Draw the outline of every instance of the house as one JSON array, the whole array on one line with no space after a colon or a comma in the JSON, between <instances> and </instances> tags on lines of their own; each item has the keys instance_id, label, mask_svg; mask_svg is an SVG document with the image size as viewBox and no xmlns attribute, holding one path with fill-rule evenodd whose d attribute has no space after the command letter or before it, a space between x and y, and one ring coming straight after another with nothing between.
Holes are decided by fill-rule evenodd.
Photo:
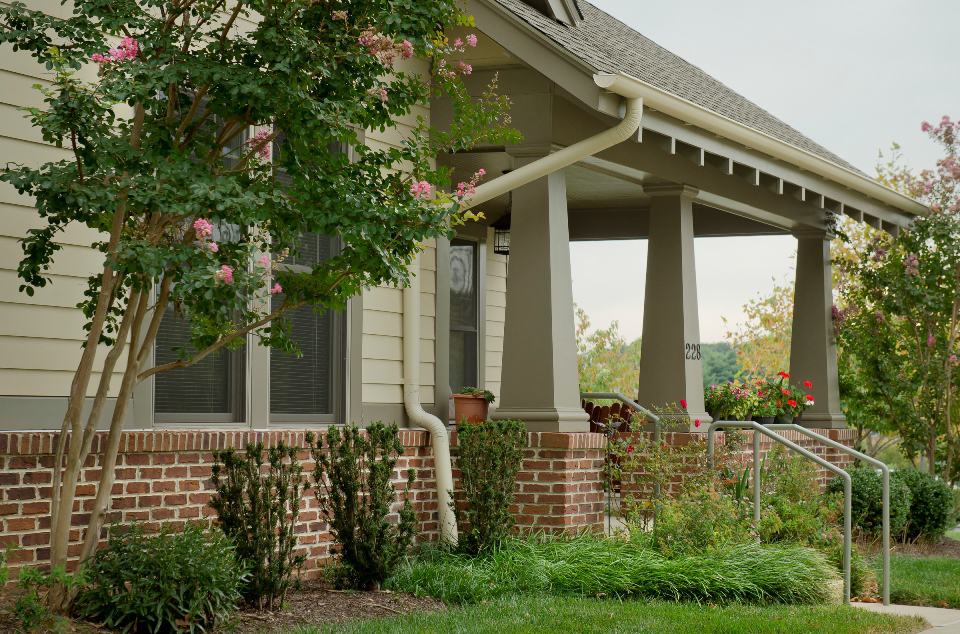
<instances>
[{"instance_id":1,"label":"house","mask_svg":"<svg viewBox=\"0 0 960 634\"><path fill-rule=\"evenodd\" d=\"M505 190L496 177L483 192L486 223L464 226L455 239L431 242L419 259L419 300L405 308L402 289L369 288L341 313L299 312L294 317L294 332L305 353L301 360L252 345L143 381L133 398L114 507L126 518L177 522L207 513L202 483L209 471L208 449L238 444L255 435L301 439L303 428L347 421L409 423L404 388L404 329L417 340L414 385L426 410L449 421L449 393L465 385L482 385L499 396L496 416L523 419L533 433L530 445L549 461L532 471L519 510L521 525L575 528L597 524L602 508L599 467L603 458L603 439L589 433L577 383L569 249L569 240L648 239L649 250L645 310L638 402L650 405L687 399L691 416L705 420L693 247L694 237L792 234L798 239L797 286L790 370L821 387L804 423L819 428L842 428L832 330L829 242L834 218L842 213L894 233L925 208L886 187L693 66L583 0L470 0L465 9L475 17L480 43L465 59L474 67L470 85L478 90L498 73L501 92L511 95L513 121L525 137L519 146L482 148L442 160L468 174L480 166L519 185ZM17 292L18 238L37 221L29 202L3 186L0 191L0 456L4 461L0 514L19 520L4 527L31 560L43 560L44 470L50 463L52 430L59 428L82 334L80 314L74 309L87 277L99 264L90 231L67 232L51 285L30 298ZM0 63L5 95L0 118L0 146L4 156L33 163L64 155L62 150L45 145L16 108L39 103L32 85L43 78L43 70L4 49ZM164 322L154 356L163 361L185 336L185 325L172 317ZM295 267L330 254L336 238L306 237ZM423 431L404 432L411 465L429 465L431 453ZM393 145L408 126L400 120L394 129L366 134L367 144ZM427 530L435 530L436 497L418 498ZM616 143L579 145L586 139L608 139L613 128L625 133ZM449 116L447 104L438 101L429 114L439 123ZM543 177L521 183L524 174L544 168ZM571 159L550 167L550 156ZM560 496L547 503L537 495ZM548 511L528 509L554 503Z\"/></svg>"}]
</instances>

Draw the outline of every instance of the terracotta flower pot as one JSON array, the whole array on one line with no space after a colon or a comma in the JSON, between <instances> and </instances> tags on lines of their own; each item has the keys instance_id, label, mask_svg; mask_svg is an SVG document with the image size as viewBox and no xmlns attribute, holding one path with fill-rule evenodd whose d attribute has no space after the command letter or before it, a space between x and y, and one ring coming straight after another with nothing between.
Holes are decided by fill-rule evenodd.
<instances>
[{"instance_id":1,"label":"terracotta flower pot","mask_svg":"<svg viewBox=\"0 0 960 634\"><path fill-rule=\"evenodd\" d=\"M489 405L484 396L475 396L467 394L453 394L455 419L457 424L468 423L481 423L487 420Z\"/></svg>"}]
</instances>

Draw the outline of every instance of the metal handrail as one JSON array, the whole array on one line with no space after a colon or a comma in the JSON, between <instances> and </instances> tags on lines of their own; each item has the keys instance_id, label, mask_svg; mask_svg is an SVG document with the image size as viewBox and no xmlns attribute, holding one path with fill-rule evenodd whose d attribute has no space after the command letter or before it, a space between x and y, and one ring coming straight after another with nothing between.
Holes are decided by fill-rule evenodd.
<instances>
[{"instance_id":1,"label":"metal handrail","mask_svg":"<svg viewBox=\"0 0 960 634\"><path fill-rule=\"evenodd\" d=\"M851 596L851 578L850 574L851 554L852 502L851 479L847 472L768 428L752 421L718 421L711 424L707 430L708 440L708 463L711 469L714 465L714 432L719 428L729 428L752 429L754 433L754 515L757 519L760 502L759 472L760 466L758 459L759 451L758 433L764 435L811 460L842 478L844 483L844 540L843 563L844 585L844 602L849 604Z\"/></svg>"},{"instance_id":2,"label":"metal handrail","mask_svg":"<svg viewBox=\"0 0 960 634\"><path fill-rule=\"evenodd\" d=\"M594 399L601 399L616 400L629 406L650 419L654 426L654 440L659 443L661 435L661 418L648 409L640 405L633 400L618 392L580 392L581 399L593 398Z\"/></svg>"},{"instance_id":3,"label":"metal handrail","mask_svg":"<svg viewBox=\"0 0 960 634\"><path fill-rule=\"evenodd\" d=\"M890 486L890 471L888 466L880 460L851 448L839 442L796 424L773 424L766 427L771 428L792 430L817 440L828 446L833 447L879 468L882 473L882 538L883 560L883 605L889 605L890 601L890 515L889 508Z\"/></svg>"}]
</instances>

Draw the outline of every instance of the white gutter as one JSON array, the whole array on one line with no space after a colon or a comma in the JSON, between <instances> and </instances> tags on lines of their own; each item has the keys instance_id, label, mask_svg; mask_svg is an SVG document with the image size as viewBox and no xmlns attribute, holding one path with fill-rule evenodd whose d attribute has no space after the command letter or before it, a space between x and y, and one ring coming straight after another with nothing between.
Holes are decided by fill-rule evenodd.
<instances>
[{"instance_id":1,"label":"white gutter","mask_svg":"<svg viewBox=\"0 0 960 634\"><path fill-rule=\"evenodd\" d=\"M420 257L418 254L409 268L410 282L403 290L403 389L405 410L411 424L425 429L430 433L434 459L434 467L438 498L438 510L441 540L455 546L458 538L456 521L451 504L451 495L454 488L450 455L449 438L446 426L439 418L425 411L420 400L420 301Z\"/></svg>"},{"instance_id":2,"label":"white gutter","mask_svg":"<svg viewBox=\"0 0 960 634\"><path fill-rule=\"evenodd\" d=\"M640 80L630 77L648 107L768 155L854 190L905 212L920 215L926 215L930 210L921 203L881 184L869 177L801 148L754 129Z\"/></svg>"},{"instance_id":3,"label":"white gutter","mask_svg":"<svg viewBox=\"0 0 960 634\"><path fill-rule=\"evenodd\" d=\"M626 102L624 117L617 125L509 172L490 181L477 186L475 194L465 201L464 209L469 209L504 194L525 184L566 167L626 140L636 133L640 126L644 102L642 95L643 86L635 79L623 74L598 73L594 75L594 82L599 86L625 98Z\"/></svg>"},{"instance_id":4,"label":"white gutter","mask_svg":"<svg viewBox=\"0 0 960 634\"><path fill-rule=\"evenodd\" d=\"M420 256L418 255L409 267L410 283L403 290L403 387L405 410L411 424L425 429L430 433L433 448L441 539L451 544L457 543L457 526L451 503L453 484L448 433L444 422L423 409L420 399ZM598 74L593 77L597 85L626 98L626 107L623 120L613 127L519 168L477 187L476 194L468 200L465 209L475 206L572 164L586 157L613 146L635 135L639 129L643 106L636 80L625 75Z\"/></svg>"}]
</instances>

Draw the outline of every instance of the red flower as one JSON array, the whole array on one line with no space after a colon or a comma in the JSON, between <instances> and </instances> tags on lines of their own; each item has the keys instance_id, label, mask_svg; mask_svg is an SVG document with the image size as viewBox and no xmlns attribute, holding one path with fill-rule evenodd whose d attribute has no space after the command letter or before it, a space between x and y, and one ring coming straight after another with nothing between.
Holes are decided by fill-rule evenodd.
<instances>
[{"instance_id":1,"label":"red flower","mask_svg":"<svg viewBox=\"0 0 960 634\"><path fill-rule=\"evenodd\" d=\"M790 378L790 374L784 371L780 371L779 373L778 371L778 376L784 379L788 379Z\"/></svg>"},{"instance_id":2,"label":"red flower","mask_svg":"<svg viewBox=\"0 0 960 634\"><path fill-rule=\"evenodd\" d=\"M628 454L631 453L633 453L634 450L634 446L631 444L627 446L626 450Z\"/></svg>"},{"instance_id":3,"label":"red flower","mask_svg":"<svg viewBox=\"0 0 960 634\"><path fill-rule=\"evenodd\" d=\"M762 390L758 390L757 392L757 396L760 397L764 396L764 391Z\"/></svg>"},{"instance_id":4,"label":"red flower","mask_svg":"<svg viewBox=\"0 0 960 634\"><path fill-rule=\"evenodd\" d=\"M790 394L790 390L786 388L781 388L781 393L784 395L788 395Z\"/></svg>"},{"instance_id":5,"label":"red flower","mask_svg":"<svg viewBox=\"0 0 960 634\"><path fill-rule=\"evenodd\" d=\"M805 397L806 400L812 402L814 401L814 398L812 394L807 394Z\"/></svg>"},{"instance_id":6,"label":"red flower","mask_svg":"<svg viewBox=\"0 0 960 634\"><path fill-rule=\"evenodd\" d=\"M804 380L803 385L808 389L812 389L813 385L812 381L808 380Z\"/></svg>"},{"instance_id":7,"label":"red flower","mask_svg":"<svg viewBox=\"0 0 960 634\"><path fill-rule=\"evenodd\" d=\"M797 406L797 402L793 399L788 399L788 402L787 400L788 405L792 407L796 407Z\"/></svg>"},{"instance_id":8,"label":"red flower","mask_svg":"<svg viewBox=\"0 0 960 634\"><path fill-rule=\"evenodd\" d=\"M686 409L687 409L687 402L684 398L679 401L681 408Z\"/></svg>"},{"instance_id":9,"label":"red flower","mask_svg":"<svg viewBox=\"0 0 960 634\"><path fill-rule=\"evenodd\" d=\"M698 419L695 419L694 424L695 427L698 428L701 426L701 421L698 417Z\"/></svg>"}]
</instances>

